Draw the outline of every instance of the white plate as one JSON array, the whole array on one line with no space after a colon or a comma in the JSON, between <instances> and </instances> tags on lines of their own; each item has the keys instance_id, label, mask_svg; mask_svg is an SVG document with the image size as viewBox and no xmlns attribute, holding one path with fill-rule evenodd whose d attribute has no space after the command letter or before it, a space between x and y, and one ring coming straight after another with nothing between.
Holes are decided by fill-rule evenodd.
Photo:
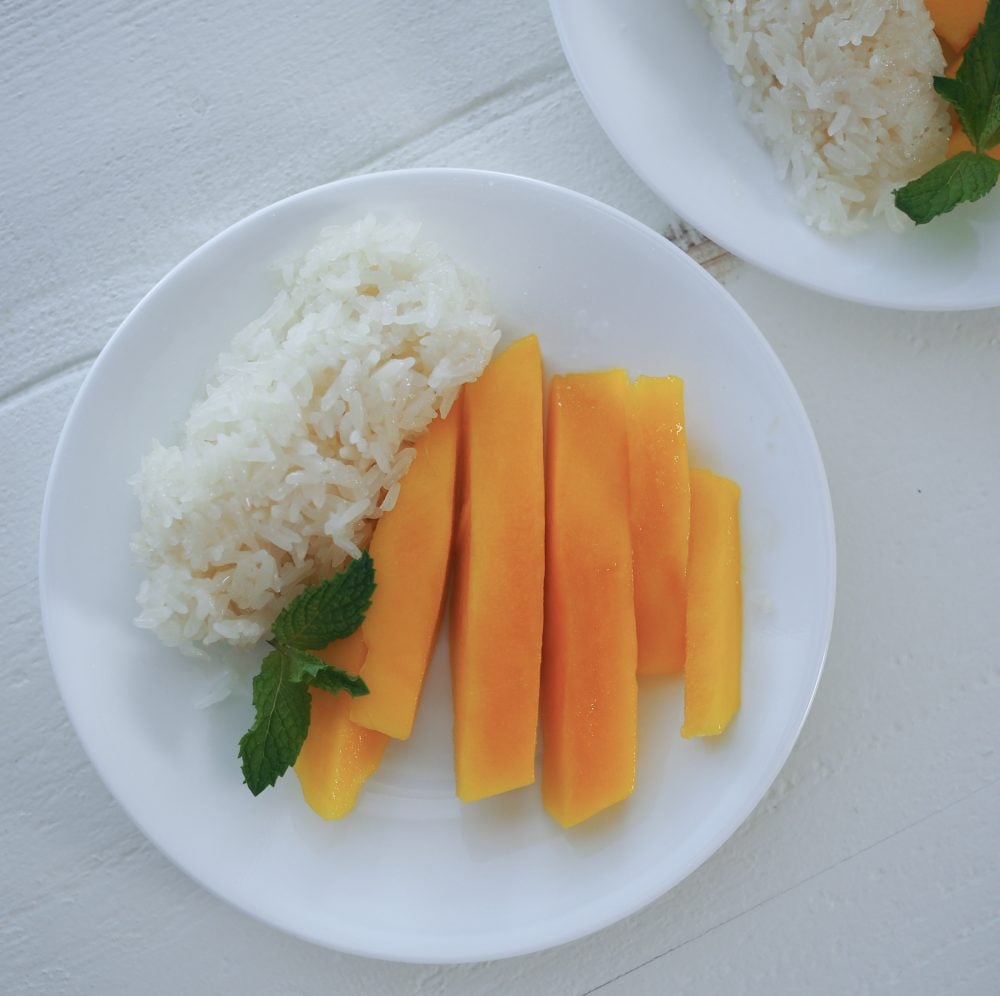
<instances>
[{"instance_id":1,"label":"white plate","mask_svg":"<svg viewBox=\"0 0 1000 996\"><path fill-rule=\"evenodd\" d=\"M834 538L829 495L817 446L793 386L760 333L717 283L667 241L628 217L578 194L528 179L470 171L420 170L358 177L302 193L256 213L210 241L167 275L129 316L93 366L67 421L53 464L43 515L40 572L45 631L59 687L78 734L102 778L142 831L188 874L235 906L303 938L350 952L408 961L451 962L488 959L541 949L591 932L642 907L683 879L728 839L765 793L792 748L819 679L831 625L834 594ZM447 648L438 650L412 741L392 745L354 813L340 823L325 823L305 807L294 774L255 800L242 784L235 750L252 714L246 695L201 711L191 707L204 681L199 669L131 625L139 576L130 559L128 537L137 524L136 504L126 484L151 438L170 439L222 345L272 299L271 261L290 249L307 247L324 224L352 220L365 213L423 219L425 233L487 278L508 338L537 329L549 371L625 365L634 373L678 373L686 378L691 445L694 459L738 480L743 486L746 614L744 706L729 732L713 744L680 739L681 689L678 681L648 682L642 689L639 777L633 799L570 833L544 815L536 786L486 802L461 806L453 795Z\"/></svg>"},{"instance_id":2,"label":"white plate","mask_svg":"<svg viewBox=\"0 0 1000 996\"><path fill-rule=\"evenodd\" d=\"M997 261L1000 257L1000 193L898 236L882 229L851 238L825 238L803 223L778 178L770 158L743 123L735 107L727 68L709 41L707 32L683 0L551 0L555 21L570 66L597 119L625 159L645 182L693 226L733 253L791 281L842 298L877 305L916 310L958 310L1000 306Z\"/></svg>"}]
</instances>

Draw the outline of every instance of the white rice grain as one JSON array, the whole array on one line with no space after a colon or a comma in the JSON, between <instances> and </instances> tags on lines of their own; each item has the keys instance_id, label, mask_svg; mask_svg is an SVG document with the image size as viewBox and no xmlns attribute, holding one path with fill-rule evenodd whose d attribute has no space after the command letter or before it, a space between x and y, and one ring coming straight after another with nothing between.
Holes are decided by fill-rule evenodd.
<instances>
[{"instance_id":1,"label":"white rice grain","mask_svg":"<svg viewBox=\"0 0 1000 996\"><path fill-rule=\"evenodd\" d=\"M500 335L480 284L435 246L418 238L419 225L409 223L380 224L370 217L349 226L328 229L302 257L283 261L277 269L282 286L266 312L236 335L209 378L205 396L194 404L175 445L153 443L132 483L139 500L141 526L131 545L146 575L140 586L138 625L155 631L166 644L188 647L222 640L238 646L252 645L267 634L279 610L306 585L331 574L366 544L374 520L395 503L400 481L415 453L411 443L435 418L447 414L461 385L480 376Z\"/></svg>"},{"instance_id":2,"label":"white rice grain","mask_svg":"<svg viewBox=\"0 0 1000 996\"><path fill-rule=\"evenodd\" d=\"M880 220L896 231L910 223L893 205L893 191L945 158L950 125L946 106L933 90L932 76L944 72L944 57L923 0L689 0L708 25L712 41L731 70L740 111L773 156L780 176L788 181L794 201L808 223L828 234L850 234Z\"/></svg>"}]
</instances>

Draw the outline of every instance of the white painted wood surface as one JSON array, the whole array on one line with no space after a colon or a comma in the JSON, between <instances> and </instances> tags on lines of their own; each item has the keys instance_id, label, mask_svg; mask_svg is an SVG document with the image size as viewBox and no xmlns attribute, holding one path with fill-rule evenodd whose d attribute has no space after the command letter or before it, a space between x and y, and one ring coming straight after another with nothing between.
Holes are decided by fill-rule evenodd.
<instances>
[{"instance_id":1,"label":"white painted wood surface","mask_svg":"<svg viewBox=\"0 0 1000 996\"><path fill-rule=\"evenodd\" d=\"M475 166L529 174L587 192L664 231L677 232L675 217L632 175L603 136L574 87L544 4L394 0L233 4L198 0L0 0L0 433L6 453L0 507L6 538L0 572L0 621L5 639L0 700L0 991L7 993L649 993L1000 993L1000 524L1000 311L955 316L890 313L837 302L800 290L703 247L694 249L757 321L791 373L812 419L826 460L837 515L840 568L838 613L827 669L803 736L777 783L740 832L696 874L651 907L591 938L534 956L475 966L421 967L369 961L315 948L259 925L206 893L170 865L132 826L90 769L58 699L41 637L36 572L37 531L45 475L62 422L89 364L131 307L174 263L227 224L287 194L352 173L409 165Z\"/></svg>"}]
</instances>

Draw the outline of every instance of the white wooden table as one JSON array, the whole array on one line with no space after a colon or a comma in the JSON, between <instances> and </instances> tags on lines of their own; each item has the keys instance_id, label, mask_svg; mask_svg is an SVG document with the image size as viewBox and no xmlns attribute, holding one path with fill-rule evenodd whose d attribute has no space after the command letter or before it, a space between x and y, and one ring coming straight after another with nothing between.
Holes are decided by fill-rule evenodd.
<instances>
[{"instance_id":1,"label":"white wooden table","mask_svg":"<svg viewBox=\"0 0 1000 996\"><path fill-rule=\"evenodd\" d=\"M656 993L998 993L1000 977L1000 311L960 314L892 313L841 303L790 286L697 241L627 168L592 119L564 62L546 6L540 2L299 0L289 5L193 0L0 0L0 433L5 451L0 507L6 537L0 571L0 677L0 991L7 993ZM690 246L755 319L789 369L812 420L826 461L838 524L839 603L827 669L799 744L774 787L738 834L697 873L649 908L591 938L534 956L474 966L424 967L370 961L315 948L260 925L203 891L167 862L131 824L91 770L58 698L41 636L36 569L37 535L44 482L60 427L90 363L129 310L160 276L208 237L258 207L305 188L353 173L413 165L473 166L533 175L595 195Z\"/></svg>"}]
</instances>

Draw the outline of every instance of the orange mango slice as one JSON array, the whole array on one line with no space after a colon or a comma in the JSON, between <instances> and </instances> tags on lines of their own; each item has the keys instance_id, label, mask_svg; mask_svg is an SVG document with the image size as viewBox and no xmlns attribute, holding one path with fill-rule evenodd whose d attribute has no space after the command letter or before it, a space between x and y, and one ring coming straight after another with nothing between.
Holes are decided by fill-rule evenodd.
<instances>
[{"instance_id":1,"label":"orange mango slice","mask_svg":"<svg viewBox=\"0 0 1000 996\"><path fill-rule=\"evenodd\" d=\"M628 443L630 471L630 511L639 674L677 674L683 669L685 654L686 598L686 577L690 519L690 483L684 414L683 381L676 377L640 377L631 386L629 397Z\"/></svg>"},{"instance_id":2,"label":"orange mango slice","mask_svg":"<svg viewBox=\"0 0 1000 996\"><path fill-rule=\"evenodd\" d=\"M479 380L464 387L459 495L460 505L450 623L456 786L459 798L468 802L534 783L543 616L545 507L544 492L542 361L537 338L530 336L517 341L492 361Z\"/></svg>"},{"instance_id":3,"label":"orange mango slice","mask_svg":"<svg viewBox=\"0 0 1000 996\"><path fill-rule=\"evenodd\" d=\"M926 5L934 24L935 33L956 52L962 52L974 36L985 16L987 0L926 0Z\"/></svg>"},{"instance_id":4,"label":"orange mango slice","mask_svg":"<svg viewBox=\"0 0 1000 996\"><path fill-rule=\"evenodd\" d=\"M454 406L447 419L436 419L416 442L416 459L401 481L397 502L378 522L369 547L376 571L376 589L361 630L368 651L360 672L371 694L353 699L350 706L350 718L356 723L400 740L410 736L429 660L435 646L445 592L452 537L455 480L460 414Z\"/></svg>"},{"instance_id":5,"label":"orange mango slice","mask_svg":"<svg viewBox=\"0 0 1000 996\"><path fill-rule=\"evenodd\" d=\"M350 719L352 698L345 693L332 693L312 687L310 724L307 736L294 766L307 804L324 819L341 819L353 809L363 784L378 767L388 738L384 735L358 725ZM357 673L367 652L359 630L347 638L333 643L316 654L325 661L352 673Z\"/></svg>"},{"instance_id":6,"label":"orange mango slice","mask_svg":"<svg viewBox=\"0 0 1000 996\"><path fill-rule=\"evenodd\" d=\"M629 518L629 476L627 431L628 377L623 370L554 377L550 388L546 466L547 512L544 651L542 671L543 799L547 812L567 828L630 796L635 784L637 715L637 650Z\"/></svg>"},{"instance_id":7,"label":"orange mango slice","mask_svg":"<svg viewBox=\"0 0 1000 996\"><path fill-rule=\"evenodd\" d=\"M740 488L735 482L702 469L691 470L691 525L687 580L687 653L684 672L684 718L681 733L686 738L718 735L726 729L740 706L740 675L742 640L742 606L739 513Z\"/></svg>"}]
</instances>

